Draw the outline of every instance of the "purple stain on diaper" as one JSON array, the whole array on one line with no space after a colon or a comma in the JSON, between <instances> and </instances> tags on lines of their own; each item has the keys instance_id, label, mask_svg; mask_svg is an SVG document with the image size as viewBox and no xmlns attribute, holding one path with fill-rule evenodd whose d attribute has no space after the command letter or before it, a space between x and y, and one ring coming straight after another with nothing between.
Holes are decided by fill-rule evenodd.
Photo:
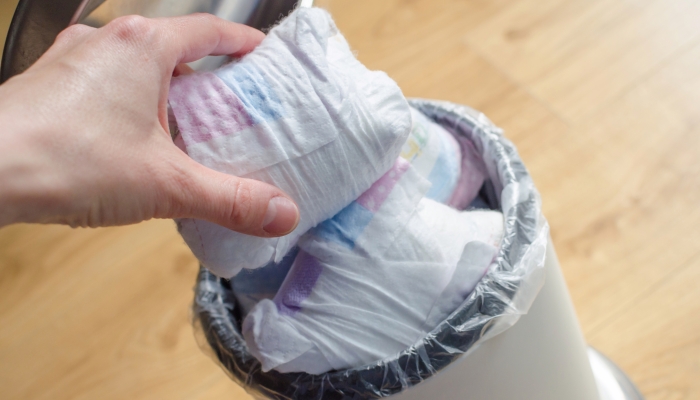
<instances>
[{"instance_id":1,"label":"purple stain on diaper","mask_svg":"<svg viewBox=\"0 0 700 400\"><path fill-rule=\"evenodd\" d=\"M410 163L402 158L398 158L397 160L390 170L386 173L355 201L372 212L377 212L401 177L406 171L410 167Z\"/></svg>"},{"instance_id":2,"label":"purple stain on diaper","mask_svg":"<svg viewBox=\"0 0 700 400\"><path fill-rule=\"evenodd\" d=\"M301 304L311 293L319 277L322 272L323 268L317 259L302 250L298 253L293 266L273 300L280 314L290 316L301 310L302 306Z\"/></svg>"},{"instance_id":3,"label":"purple stain on diaper","mask_svg":"<svg viewBox=\"0 0 700 400\"><path fill-rule=\"evenodd\" d=\"M242 101L213 73L203 73L196 76L182 76L172 80L169 98L177 123L186 145L200 143L209 141L216 137L227 136L250 127L253 123Z\"/></svg>"}]
</instances>

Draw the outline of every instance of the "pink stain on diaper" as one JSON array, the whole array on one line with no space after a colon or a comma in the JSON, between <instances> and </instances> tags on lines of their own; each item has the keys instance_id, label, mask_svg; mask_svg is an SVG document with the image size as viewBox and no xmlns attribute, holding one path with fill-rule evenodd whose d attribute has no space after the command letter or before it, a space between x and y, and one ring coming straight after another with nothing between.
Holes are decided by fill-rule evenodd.
<instances>
[{"instance_id":1,"label":"pink stain on diaper","mask_svg":"<svg viewBox=\"0 0 700 400\"><path fill-rule=\"evenodd\" d=\"M411 164L403 158L399 157L391 169L378 180L356 200L356 202L372 212L377 212L403 174L407 171Z\"/></svg>"},{"instance_id":2,"label":"pink stain on diaper","mask_svg":"<svg viewBox=\"0 0 700 400\"><path fill-rule=\"evenodd\" d=\"M173 78L170 89L169 101L177 122L181 134L186 145L206 142L218 137L230 135L252 126L253 122L240 99L214 73L201 73Z\"/></svg>"},{"instance_id":3,"label":"pink stain on diaper","mask_svg":"<svg viewBox=\"0 0 700 400\"><path fill-rule=\"evenodd\" d=\"M461 173L456 187L447 203L450 206L459 210L465 209L476 197L487 175L486 168L481 157L471 141L466 138L457 136L456 139L460 146L462 155Z\"/></svg>"}]
</instances>

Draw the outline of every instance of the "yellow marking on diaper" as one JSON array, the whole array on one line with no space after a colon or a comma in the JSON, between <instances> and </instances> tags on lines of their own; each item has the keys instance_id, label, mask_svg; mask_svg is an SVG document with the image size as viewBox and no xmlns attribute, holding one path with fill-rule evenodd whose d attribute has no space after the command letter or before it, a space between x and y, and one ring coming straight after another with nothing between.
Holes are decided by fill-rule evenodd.
<instances>
[{"instance_id":1,"label":"yellow marking on diaper","mask_svg":"<svg viewBox=\"0 0 700 400\"><path fill-rule=\"evenodd\" d=\"M422 147L411 137L404 145L400 156L408 161L411 161L417 156L421 153Z\"/></svg>"}]
</instances>

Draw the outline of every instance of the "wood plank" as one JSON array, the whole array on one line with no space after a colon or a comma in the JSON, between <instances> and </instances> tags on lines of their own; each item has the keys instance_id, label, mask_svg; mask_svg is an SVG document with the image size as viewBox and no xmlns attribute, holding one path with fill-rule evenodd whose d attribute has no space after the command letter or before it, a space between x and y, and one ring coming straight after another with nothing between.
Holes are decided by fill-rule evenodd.
<instances>
[{"instance_id":1,"label":"wood plank","mask_svg":"<svg viewBox=\"0 0 700 400\"><path fill-rule=\"evenodd\" d=\"M697 160L700 155L700 128L697 111L692 108L700 99L700 46L696 46L679 57L635 89L616 100L615 104L574 129L575 144L558 146L566 155L568 162L551 166L560 181L539 186L548 205L546 210L583 327L587 333L604 323L621 308L634 306L630 301L662 280L676 268L686 264L698 254L700 211L697 206L700 192L700 169Z\"/></svg>"},{"instance_id":2,"label":"wood plank","mask_svg":"<svg viewBox=\"0 0 700 400\"><path fill-rule=\"evenodd\" d=\"M198 348L192 332L189 309L193 295L192 289L197 269L196 261L177 234L172 221L153 221L129 227L90 230L48 226L12 226L2 230L2 253L0 268L4 288L0 300L3 311L0 315L0 381L4 398L151 398L155 397L177 398L184 393L205 389L205 383L224 374ZM16 249L6 247L7 242L17 245ZM8 261L16 267L6 268Z\"/></svg>"},{"instance_id":3,"label":"wood plank","mask_svg":"<svg viewBox=\"0 0 700 400\"><path fill-rule=\"evenodd\" d=\"M3 0L0 4L0 44L4 44L9 26L13 16L15 8L19 0ZM0 46L0 57L3 55L4 46Z\"/></svg>"},{"instance_id":4,"label":"wood plank","mask_svg":"<svg viewBox=\"0 0 700 400\"><path fill-rule=\"evenodd\" d=\"M225 376L221 376L216 379L204 390L191 397L184 397L189 400L227 399L252 399L253 397L246 393L244 389L229 379Z\"/></svg>"},{"instance_id":5,"label":"wood plank","mask_svg":"<svg viewBox=\"0 0 700 400\"><path fill-rule=\"evenodd\" d=\"M510 3L509 1L488 1L484 2L443 0L434 2L418 1L325 0L318 2L325 8L331 11L336 23L361 61L370 68L384 71L398 83L407 97L433 98L466 104L485 113L493 121L506 130L508 137L515 138L549 123L557 125L560 132L568 129L563 121L554 121L556 117L547 104L538 101L474 50L465 39L466 33Z\"/></svg>"},{"instance_id":6,"label":"wood plank","mask_svg":"<svg viewBox=\"0 0 700 400\"><path fill-rule=\"evenodd\" d=\"M692 0L665 1L661 0L622 1L610 0L519 0L513 2L499 13L469 32L467 36L469 43L539 98L548 103L566 120L575 121L586 117L593 111L604 108L613 99L697 40L700 34L700 3Z\"/></svg>"},{"instance_id":7,"label":"wood plank","mask_svg":"<svg viewBox=\"0 0 700 400\"><path fill-rule=\"evenodd\" d=\"M647 400L665 400L696 399L700 398L700 318L700 284L700 256L690 261L681 269L647 292L634 299L634 304L626 308L623 312L616 314L609 324L588 336L592 344L616 361L633 378L645 395Z\"/></svg>"}]
</instances>

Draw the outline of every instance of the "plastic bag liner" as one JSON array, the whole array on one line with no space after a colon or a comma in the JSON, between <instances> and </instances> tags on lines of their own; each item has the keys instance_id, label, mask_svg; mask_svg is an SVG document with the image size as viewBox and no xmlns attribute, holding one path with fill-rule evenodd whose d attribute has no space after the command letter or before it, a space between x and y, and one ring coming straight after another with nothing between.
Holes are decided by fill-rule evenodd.
<instances>
[{"instance_id":1,"label":"plastic bag liner","mask_svg":"<svg viewBox=\"0 0 700 400\"><path fill-rule=\"evenodd\" d=\"M321 374L262 372L260 364L250 353L240 331L242 316L228 281L217 277L202 268L195 288L194 323L200 345L220 363L229 376L255 397L277 399L358 399L388 397L424 381L476 348L480 343L504 331L517 322L519 316L527 312L544 282L544 260L548 237L548 226L541 212L540 197L513 144L482 114L468 107L446 102L412 99L409 103L453 133L471 140L484 159L489 177L481 192L493 208L500 208L504 215L505 225L504 237L496 262L461 306L422 340L393 357L360 367Z\"/></svg>"}]
</instances>

